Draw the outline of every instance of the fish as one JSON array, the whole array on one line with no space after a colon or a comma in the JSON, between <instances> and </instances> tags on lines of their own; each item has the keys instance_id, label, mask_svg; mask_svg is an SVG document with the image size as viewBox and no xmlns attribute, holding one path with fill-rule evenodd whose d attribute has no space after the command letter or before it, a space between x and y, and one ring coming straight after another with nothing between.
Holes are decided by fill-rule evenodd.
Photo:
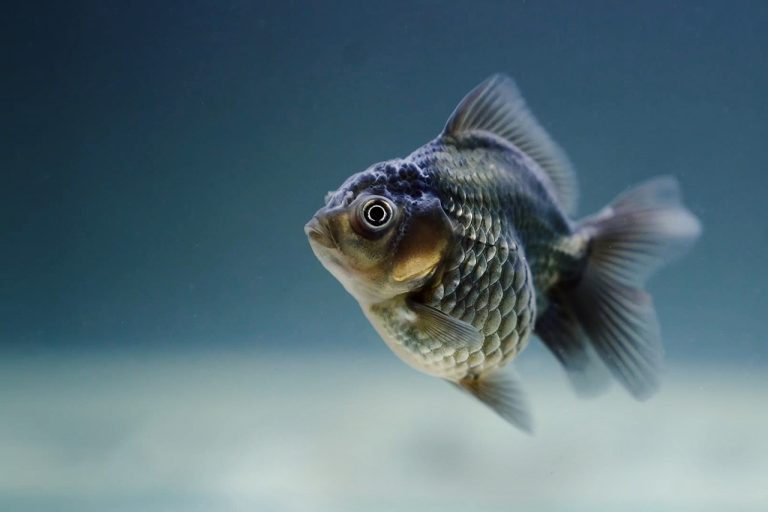
<instances>
[{"instance_id":1,"label":"fish","mask_svg":"<svg viewBox=\"0 0 768 512\"><path fill-rule=\"evenodd\" d=\"M529 433L534 429L529 403L517 376L503 369L523 351L532 335L540 339L559 362L578 394L587 396L603 388L612 376L636 399L645 400L657 391L663 355L659 324L645 281L661 266L686 252L702 232L698 218L683 206L676 178L659 176L624 192L599 212L577 219L578 184L572 163L531 112L512 78L496 73L471 90L456 107L439 135L407 156L376 163L346 179L304 227L316 259L351 293L380 337L403 362L426 374L441 378L478 399L510 423Z\"/></svg>"}]
</instances>

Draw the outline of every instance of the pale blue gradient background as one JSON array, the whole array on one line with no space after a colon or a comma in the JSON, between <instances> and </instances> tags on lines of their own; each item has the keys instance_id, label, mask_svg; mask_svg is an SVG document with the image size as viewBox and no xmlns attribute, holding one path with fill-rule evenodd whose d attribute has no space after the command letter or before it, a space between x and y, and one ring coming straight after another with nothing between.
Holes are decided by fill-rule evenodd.
<instances>
[{"instance_id":1,"label":"pale blue gradient background","mask_svg":"<svg viewBox=\"0 0 768 512\"><path fill-rule=\"evenodd\" d=\"M560 510L639 510L766 509L768 500L755 483L768 472L764 440L768 345L765 338L768 163L768 5L763 2L447 2L426 0L409 2L31 2L6 5L0 20L0 383L0 510L355 510L377 506L404 510L499 509ZM435 136L460 97L484 77L499 70L515 77L537 116L573 159L582 185L581 215L595 211L628 186L662 173L679 177L687 204L701 218L705 233L693 252L651 281L668 352L667 383L658 397L640 407L618 391L588 403L575 399L551 359L534 341L519 362L536 409L539 434L525 438L443 384L421 377L395 359L369 326L354 302L313 257L301 229L329 190L374 161L401 156ZM521 484L533 465L537 485ZM328 432L345 432L344 444ZM381 460L381 470L362 454Z\"/></svg>"}]
</instances>

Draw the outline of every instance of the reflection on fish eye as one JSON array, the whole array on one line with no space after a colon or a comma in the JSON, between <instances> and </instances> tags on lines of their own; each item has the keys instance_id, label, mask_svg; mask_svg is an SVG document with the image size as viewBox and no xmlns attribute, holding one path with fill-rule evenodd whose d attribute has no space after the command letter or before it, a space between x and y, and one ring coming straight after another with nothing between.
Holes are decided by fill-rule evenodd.
<instances>
[{"instance_id":1,"label":"reflection on fish eye","mask_svg":"<svg viewBox=\"0 0 768 512\"><path fill-rule=\"evenodd\" d=\"M371 228L380 228L386 225L392 218L392 207L388 202L382 199L372 199L363 205L363 219Z\"/></svg>"}]
</instances>

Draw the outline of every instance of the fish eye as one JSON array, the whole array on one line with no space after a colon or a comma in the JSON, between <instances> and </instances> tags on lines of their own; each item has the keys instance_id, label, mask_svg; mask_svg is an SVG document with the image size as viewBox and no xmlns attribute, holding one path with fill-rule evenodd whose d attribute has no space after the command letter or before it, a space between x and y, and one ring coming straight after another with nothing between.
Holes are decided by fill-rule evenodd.
<instances>
[{"instance_id":1,"label":"fish eye","mask_svg":"<svg viewBox=\"0 0 768 512\"><path fill-rule=\"evenodd\" d=\"M395 207L392 202L385 198L380 196L364 198L356 208L356 214L352 219L352 226L357 233L368 238L375 238L383 234L392 223L396 215Z\"/></svg>"},{"instance_id":2,"label":"fish eye","mask_svg":"<svg viewBox=\"0 0 768 512\"><path fill-rule=\"evenodd\" d=\"M372 199L363 205L363 216L366 223L375 228L379 228L387 224L392 217L392 209L389 203L381 199Z\"/></svg>"}]
</instances>

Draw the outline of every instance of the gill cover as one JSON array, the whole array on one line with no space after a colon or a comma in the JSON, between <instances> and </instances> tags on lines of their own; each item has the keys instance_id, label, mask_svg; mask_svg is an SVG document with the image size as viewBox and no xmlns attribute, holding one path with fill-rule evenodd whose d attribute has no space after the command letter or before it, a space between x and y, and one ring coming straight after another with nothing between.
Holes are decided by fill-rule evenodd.
<instances>
[{"instance_id":1,"label":"gill cover","mask_svg":"<svg viewBox=\"0 0 768 512\"><path fill-rule=\"evenodd\" d=\"M321 257L332 262L332 271L358 300L365 303L377 302L413 291L424 285L437 271L453 241L453 230L451 222L445 213L438 198L427 194L419 198L401 197L385 191L375 194L366 191L361 193L347 206L337 206L322 210L317 215L337 247Z\"/></svg>"},{"instance_id":2,"label":"gill cover","mask_svg":"<svg viewBox=\"0 0 768 512\"><path fill-rule=\"evenodd\" d=\"M400 283L413 282L421 282L431 276L442 260L453 238L453 231L450 221L442 208L440 201L432 196L410 204L402 229L402 233L397 243L392 259L391 276L394 281Z\"/></svg>"}]
</instances>

